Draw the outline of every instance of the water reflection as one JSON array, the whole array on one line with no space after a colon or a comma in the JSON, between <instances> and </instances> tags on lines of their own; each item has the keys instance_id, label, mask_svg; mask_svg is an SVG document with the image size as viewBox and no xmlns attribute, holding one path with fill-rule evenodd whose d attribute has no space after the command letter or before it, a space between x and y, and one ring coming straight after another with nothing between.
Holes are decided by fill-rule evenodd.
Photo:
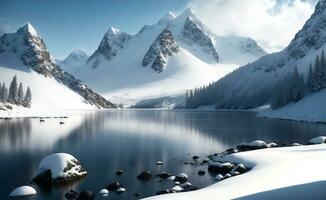
<instances>
[{"instance_id":1,"label":"water reflection","mask_svg":"<svg viewBox=\"0 0 326 200\"><path fill-rule=\"evenodd\" d=\"M46 189L38 188L39 192L35 199L64 199L63 194L70 189L89 189L96 192L114 180L119 180L127 186L127 193L120 195L111 195L109 199L131 199L135 192L141 192L142 197L152 195L158 190L170 187L169 183L164 182L160 183L154 179L148 182L139 182L135 177L143 170L151 170L154 174L163 171L167 171L171 173L186 172L191 178L191 182L199 187L203 187L213 183L213 178L209 176L197 177L197 171L202 167L198 165L192 166L182 164L187 160L192 160L188 153L203 156L223 150L243 142L259 139L271 141L283 141L288 143L297 142L303 143L313 136L326 134L326 125L305 123L257 118L253 113L243 112L209 112L129 110L127 111L107 111L76 113L70 114L68 119L60 119L56 118L46 119L44 123L40 123L38 119L16 119L0 121L0 178L0 199L5 199L10 190L18 186L29 183L37 171L38 162L45 156L51 153L66 152L76 156L83 164L89 173L87 177L80 182L63 188L54 188ZM118 177L113 173L119 169L124 169L125 175ZM154 164L158 160L163 160L166 164L158 167ZM58 123L63 120L64 126Z\"/></svg>"}]
</instances>

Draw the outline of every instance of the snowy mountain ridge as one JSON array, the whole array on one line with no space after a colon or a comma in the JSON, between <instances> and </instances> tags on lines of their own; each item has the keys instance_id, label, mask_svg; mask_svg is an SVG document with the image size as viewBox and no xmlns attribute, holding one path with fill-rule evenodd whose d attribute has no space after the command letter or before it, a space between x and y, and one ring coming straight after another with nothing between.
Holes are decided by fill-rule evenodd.
<instances>
[{"instance_id":1,"label":"snowy mountain ridge","mask_svg":"<svg viewBox=\"0 0 326 200\"><path fill-rule=\"evenodd\" d=\"M101 108L107 108L114 107L114 105L101 96L96 93L71 75L63 71L59 66L55 64L46 48L46 47L42 39L30 23L27 24L18 29L16 33L5 33L0 39L0 43L1 71L3 75L10 70L13 71L17 71L17 73L22 74L18 71L29 72L34 75L33 71L44 76L47 80L52 79L69 88L83 98L85 103ZM4 76L2 80L5 80Z\"/></svg>"},{"instance_id":2,"label":"snowy mountain ridge","mask_svg":"<svg viewBox=\"0 0 326 200\"><path fill-rule=\"evenodd\" d=\"M190 8L179 15L170 12L153 25L144 25L137 34L131 35L115 28L110 28L104 36L97 49L88 60L86 64L77 71L74 75L82 80L105 96L114 96L118 102L135 101L180 93L197 85L202 85L207 84L223 76L227 73L233 70L239 65L255 60L266 53L255 41L245 38L237 36L233 43L230 39L226 42L225 38L232 38L217 36L211 32L200 20ZM240 54L242 57L234 62L230 58ZM172 88L171 85L178 85ZM112 80L109 84L107 80Z\"/></svg>"},{"instance_id":3,"label":"snowy mountain ridge","mask_svg":"<svg viewBox=\"0 0 326 200\"><path fill-rule=\"evenodd\" d=\"M264 56L254 62L241 67L215 83L202 93L208 92L209 100L204 102L204 104L214 104L217 108L240 109L254 108L271 103L273 95L277 84L284 80L289 78L296 70L300 76L303 76L305 86L307 89L308 75L310 65L313 66L322 61L318 61L326 47L326 1L322 0L316 6L315 11L310 18L298 32L288 46L282 51ZM289 106L292 108L301 108L298 106ZM303 101L307 104L308 101L304 97ZM309 95L312 96L320 97L323 95ZM298 82L292 85L298 86L300 83ZM314 66L313 72L317 70ZM326 67L321 62L322 67ZM283 98L288 95L283 94ZM295 110L291 108L291 113ZM289 86L283 85L284 88ZM308 95L308 91L304 91ZM299 101L297 103L301 105Z\"/></svg>"},{"instance_id":4,"label":"snowy mountain ridge","mask_svg":"<svg viewBox=\"0 0 326 200\"><path fill-rule=\"evenodd\" d=\"M72 52L63 60L61 61L56 61L57 64L60 65L63 70L67 72L72 74L76 72L79 68L85 64L88 58L88 55L84 52L80 50L76 50Z\"/></svg>"}]
</instances>

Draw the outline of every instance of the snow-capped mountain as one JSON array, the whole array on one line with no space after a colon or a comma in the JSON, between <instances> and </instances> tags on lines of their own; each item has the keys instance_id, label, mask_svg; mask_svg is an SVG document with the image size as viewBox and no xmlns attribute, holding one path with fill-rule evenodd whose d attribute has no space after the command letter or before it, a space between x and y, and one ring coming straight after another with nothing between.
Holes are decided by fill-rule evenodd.
<instances>
[{"instance_id":1,"label":"snow-capped mountain","mask_svg":"<svg viewBox=\"0 0 326 200\"><path fill-rule=\"evenodd\" d=\"M85 64L88 58L88 56L85 52L78 50L76 50L72 52L63 60L56 60L56 63L65 71L69 73L74 74L79 68Z\"/></svg>"},{"instance_id":2,"label":"snow-capped mountain","mask_svg":"<svg viewBox=\"0 0 326 200\"><path fill-rule=\"evenodd\" d=\"M77 71L75 75L105 96L111 96L115 97L117 102L130 103L143 99L179 93L195 86L200 86L211 82L218 79L234 69L240 64L244 64L252 61L266 54L258 45L255 41L237 36L232 36L236 39L232 42L228 36L223 37L217 36L208 29L198 18L190 8L177 16L170 12L155 24L151 25L145 25L136 35L131 35L115 28L110 28L104 36L97 50L91 55L86 64ZM235 54L241 55L241 59L231 62L231 56ZM126 98L129 102L125 102Z\"/></svg>"},{"instance_id":3,"label":"snow-capped mountain","mask_svg":"<svg viewBox=\"0 0 326 200\"><path fill-rule=\"evenodd\" d=\"M17 32L4 34L0 39L0 80L8 85L9 85L11 78L15 75L17 75L17 79L25 85L30 87L32 91L32 108L66 109L99 107L100 108L109 108L114 106L113 104L89 88L80 81L62 70L54 61L47 50L43 41L31 24L27 23L27 24L18 29Z\"/></svg>"},{"instance_id":4,"label":"snow-capped mountain","mask_svg":"<svg viewBox=\"0 0 326 200\"><path fill-rule=\"evenodd\" d=\"M270 101L273 87L279 82L295 71L296 66L300 74L303 74L303 78L307 79L310 64L314 65L317 56L321 56L323 50L325 50L326 42L326 1L320 0L316 6L315 11L308 21L304 25L302 29L295 35L295 37L285 49L277 53L267 55L252 63L241 67L215 83L213 85L210 89L210 95L214 96L213 100L217 105L218 107L229 108L250 108L260 106Z\"/></svg>"}]
</instances>

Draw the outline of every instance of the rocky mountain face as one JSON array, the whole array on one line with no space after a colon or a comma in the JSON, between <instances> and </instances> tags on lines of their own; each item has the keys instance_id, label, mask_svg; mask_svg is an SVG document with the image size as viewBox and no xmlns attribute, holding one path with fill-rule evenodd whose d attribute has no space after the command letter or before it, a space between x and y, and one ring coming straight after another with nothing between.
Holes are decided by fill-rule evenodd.
<instances>
[{"instance_id":1,"label":"rocky mountain face","mask_svg":"<svg viewBox=\"0 0 326 200\"><path fill-rule=\"evenodd\" d=\"M53 78L59 82L65 85L84 98L86 103L97 106L99 108L111 108L116 106L89 88L80 81L68 73L63 71L51 58L41 37L37 33L35 29L29 23L18 29L17 33L12 33L4 34L0 39L0 54L5 52L16 55L22 62L26 66L32 69L43 76Z\"/></svg>"},{"instance_id":2,"label":"rocky mountain face","mask_svg":"<svg viewBox=\"0 0 326 200\"><path fill-rule=\"evenodd\" d=\"M219 56L213 44L213 42L211 38L204 32L202 28L201 23L195 23L189 15L186 20L184 24L183 28L181 32L181 40L190 46L196 45L200 48L206 53L211 55L217 63L218 61L219 63Z\"/></svg>"},{"instance_id":3,"label":"rocky mountain face","mask_svg":"<svg viewBox=\"0 0 326 200\"><path fill-rule=\"evenodd\" d=\"M163 31L157 38L153 43L143 59L142 65L145 67L146 66L151 63L152 63L152 68L156 71L160 73L164 70L167 64L167 58L172 55L178 53L179 49L179 47L176 42L172 34L169 30L165 29Z\"/></svg>"},{"instance_id":4,"label":"rocky mountain face","mask_svg":"<svg viewBox=\"0 0 326 200\"><path fill-rule=\"evenodd\" d=\"M301 30L295 35L295 37L288 46L287 51L292 58L298 59L306 56L308 52L312 50L316 50L322 47L326 42L326 11L325 13L326 7L326 1L320 0L316 6L315 11L309 20L305 24Z\"/></svg>"},{"instance_id":5,"label":"rocky mountain face","mask_svg":"<svg viewBox=\"0 0 326 200\"><path fill-rule=\"evenodd\" d=\"M127 43L131 38L132 37L128 34L120 30L111 27L106 33L101 41L97 50L89 57L88 61L93 61L93 68L97 67L100 61L100 57L104 57L108 60L110 60L117 55L118 52L124 48Z\"/></svg>"},{"instance_id":6,"label":"rocky mountain face","mask_svg":"<svg viewBox=\"0 0 326 200\"><path fill-rule=\"evenodd\" d=\"M229 57L234 58L234 54L239 55L239 53L241 58L233 64L245 64L254 60L267 53L253 40L249 38L244 38L237 36L233 42L230 42L231 37L224 37L218 36L211 32L200 20L190 8L177 16L171 12L170 12L154 25L145 25L136 35L130 35L120 30L111 27L104 36L97 49L90 57L87 62L91 64L92 68L96 68L102 64L100 63L110 62L119 54L120 54L124 51L128 51L128 47L130 43L138 43L138 45L146 45L147 41L140 41L149 38L154 38L148 48L144 55L138 58L143 60L142 65L144 66L149 64L148 61L149 52L153 51L153 47L157 45L157 42L161 34L165 31L169 31L176 45L188 51L196 57L207 63L214 64L225 61L228 65L230 61ZM164 72L169 56L160 56L155 63L156 66L151 67L158 72Z\"/></svg>"}]
</instances>

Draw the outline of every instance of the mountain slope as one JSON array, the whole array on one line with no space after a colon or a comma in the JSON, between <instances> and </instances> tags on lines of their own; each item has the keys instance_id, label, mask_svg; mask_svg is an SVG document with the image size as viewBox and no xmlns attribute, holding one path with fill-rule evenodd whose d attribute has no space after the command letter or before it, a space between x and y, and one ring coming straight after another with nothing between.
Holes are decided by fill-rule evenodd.
<instances>
[{"instance_id":1,"label":"mountain slope","mask_svg":"<svg viewBox=\"0 0 326 200\"><path fill-rule=\"evenodd\" d=\"M17 75L18 81L22 81L25 86L30 86L32 93L32 108L66 109L83 108L109 108L115 106L110 102L90 89L80 81L62 70L59 66L54 63L49 54L42 39L33 27L29 23L18 29L16 33L12 33L4 34L0 39L0 80L5 82L8 87L10 79L15 75Z\"/></svg>"},{"instance_id":2,"label":"mountain slope","mask_svg":"<svg viewBox=\"0 0 326 200\"><path fill-rule=\"evenodd\" d=\"M236 41L232 48L228 48L228 52L223 52L224 48L219 48L217 41L222 42L226 38L215 36L196 16L191 9L189 9L177 16L170 12L154 25L145 25L136 35L130 35L120 30L114 28L110 28L103 38L98 48L92 55L84 66L77 71L75 75L105 96L113 96L116 102L122 103L131 104L144 99L172 95L183 92L187 89L207 84L221 77L236 68L239 63L248 62L266 54L256 43L252 43L249 39L241 41L243 43L249 43L240 45L239 41L243 38ZM243 59L233 63L219 55L233 54L235 50L239 54L243 55ZM251 49L261 49L262 51L258 53Z\"/></svg>"},{"instance_id":3,"label":"mountain slope","mask_svg":"<svg viewBox=\"0 0 326 200\"><path fill-rule=\"evenodd\" d=\"M299 73L303 75L306 79L309 69L310 63L314 63L317 55L321 56L321 52L325 49L326 41L326 1L322 0L317 5L314 13L311 17L305 24L302 29L298 32L287 48L280 52L268 55L267 55L252 63L242 67L218 81L205 91L205 92L209 93L209 100L208 104L214 104L219 108L254 108L270 102L273 88L275 84L293 72L296 66L297 66Z\"/></svg>"},{"instance_id":4,"label":"mountain slope","mask_svg":"<svg viewBox=\"0 0 326 200\"><path fill-rule=\"evenodd\" d=\"M85 52L78 50L74 50L76 51L71 52L65 59L61 61L57 61L57 64L60 65L63 70L71 74L75 73L79 68L79 67L83 66L86 62L88 58L87 54Z\"/></svg>"},{"instance_id":5,"label":"mountain slope","mask_svg":"<svg viewBox=\"0 0 326 200\"><path fill-rule=\"evenodd\" d=\"M260 113L261 116L263 116L271 118L278 118L296 120L302 121L317 122L326 122L326 109L323 109L325 106L326 93L326 89L323 90L317 93L312 94L295 103L290 104L278 109L274 110L269 109L267 110L262 110Z\"/></svg>"}]
</instances>

